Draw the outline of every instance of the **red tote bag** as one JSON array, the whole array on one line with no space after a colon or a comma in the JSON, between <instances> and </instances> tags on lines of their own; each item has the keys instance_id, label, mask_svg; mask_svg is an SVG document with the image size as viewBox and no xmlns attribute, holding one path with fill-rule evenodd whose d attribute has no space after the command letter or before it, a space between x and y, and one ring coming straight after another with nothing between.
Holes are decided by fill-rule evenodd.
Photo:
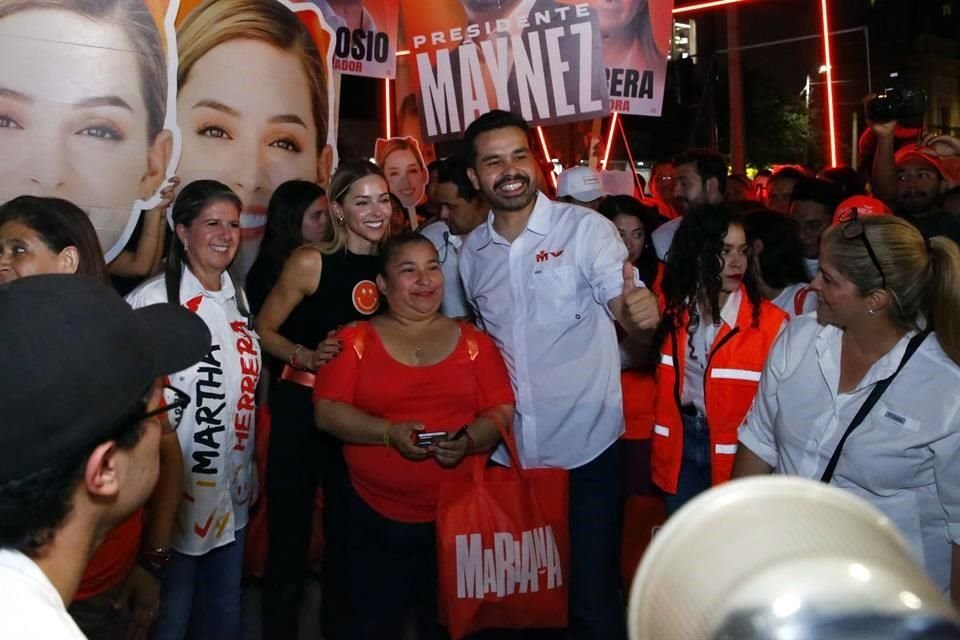
<instances>
[{"instance_id":1,"label":"red tote bag","mask_svg":"<svg viewBox=\"0 0 960 640\"><path fill-rule=\"evenodd\" d=\"M513 467L486 467L486 456L475 456L472 481L445 482L440 488L436 523L439 575L440 619L455 640L482 629L562 628L567 626L569 553L568 509L569 505L568 471L560 469L521 469L515 445L509 434L503 434Z\"/></svg>"}]
</instances>

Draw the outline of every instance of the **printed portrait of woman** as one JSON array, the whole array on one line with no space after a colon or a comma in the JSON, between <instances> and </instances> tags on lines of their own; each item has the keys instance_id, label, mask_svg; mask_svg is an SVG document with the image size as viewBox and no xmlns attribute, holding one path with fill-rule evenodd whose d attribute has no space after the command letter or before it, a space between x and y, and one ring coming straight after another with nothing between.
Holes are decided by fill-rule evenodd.
<instances>
[{"instance_id":1,"label":"printed portrait of woman","mask_svg":"<svg viewBox=\"0 0 960 640\"><path fill-rule=\"evenodd\" d=\"M410 208L420 203L424 198L428 175L417 141L412 138L392 138L388 140L378 139L375 150L375 161L385 174L391 192L397 196L405 207Z\"/></svg>"},{"instance_id":2,"label":"printed portrait of woman","mask_svg":"<svg viewBox=\"0 0 960 640\"><path fill-rule=\"evenodd\" d=\"M665 68L669 41L670 0L588 0L589 7L596 10L601 37L604 65L611 68L646 69L658 70L662 63ZM664 16L668 21L665 35L663 20ZM662 9L667 8L666 14Z\"/></svg>"},{"instance_id":3,"label":"printed portrait of woman","mask_svg":"<svg viewBox=\"0 0 960 640\"><path fill-rule=\"evenodd\" d=\"M119 254L136 225L139 212L157 203L157 192L168 173L176 125L167 113L168 95L167 69L172 60L162 44L173 39L160 33L168 3L164 0L0 0L0 150L0 203L21 195L65 198L82 208L89 215L108 263Z\"/></svg>"},{"instance_id":4,"label":"printed portrait of woman","mask_svg":"<svg viewBox=\"0 0 960 640\"><path fill-rule=\"evenodd\" d=\"M313 181L325 186L333 166L335 141L331 126L332 91L329 34L316 7L310 3L291 3L278 0L207 0L201 3L187 1L181 4L177 29L179 55L177 113L183 139L181 158L177 172L184 185L198 179L214 179L230 186L242 200L241 244L234 268L241 279L254 261L265 229L268 202L276 186L293 179ZM328 35L325 44L317 46L321 30Z\"/></svg>"}]
</instances>

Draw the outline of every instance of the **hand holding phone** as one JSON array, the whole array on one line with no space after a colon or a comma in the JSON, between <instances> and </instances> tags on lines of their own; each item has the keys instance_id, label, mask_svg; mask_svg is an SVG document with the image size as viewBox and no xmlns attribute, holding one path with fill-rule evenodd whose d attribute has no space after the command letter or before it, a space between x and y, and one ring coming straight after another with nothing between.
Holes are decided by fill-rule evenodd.
<instances>
[{"instance_id":1,"label":"hand holding phone","mask_svg":"<svg viewBox=\"0 0 960 640\"><path fill-rule=\"evenodd\" d=\"M415 436L415 443L417 447L428 448L440 442L447 441L449 438L449 433L444 431L440 431L438 432L427 432L417 433Z\"/></svg>"}]
</instances>

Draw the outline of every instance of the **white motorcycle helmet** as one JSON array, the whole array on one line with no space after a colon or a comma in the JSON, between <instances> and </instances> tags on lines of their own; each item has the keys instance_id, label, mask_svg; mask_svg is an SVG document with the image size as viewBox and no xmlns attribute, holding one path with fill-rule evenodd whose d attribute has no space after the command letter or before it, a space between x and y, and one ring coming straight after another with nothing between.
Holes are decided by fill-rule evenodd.
<instances>
[{"instance_id":1,"label":"white motorcycle helmet","mask_svg":"<svg viewBox=\"0 0 960 640\"><path fill-rule=\"evenodd\" d=\"M908 546L886 517L872 506L849 493L815 481L779 476L764 476L729 482L702 494L683 507L658 532L644 556L634 580L630 596L628 622L632 640L960 640L960 618L942 593L928 580L914 559Z\"/></svg>"}]
</instances>

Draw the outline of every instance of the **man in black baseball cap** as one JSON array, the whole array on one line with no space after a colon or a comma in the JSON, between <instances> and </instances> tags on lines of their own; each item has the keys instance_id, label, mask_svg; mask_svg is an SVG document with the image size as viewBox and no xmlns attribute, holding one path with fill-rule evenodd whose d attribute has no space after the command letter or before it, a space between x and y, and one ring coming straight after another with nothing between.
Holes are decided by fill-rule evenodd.
<instances>
[{"instance_id":1,"label":"man in black baseball cap","mask_svg":"<svg viewBox=\"0 0 960 640\"><path fill-rule=\"evenodd\" d=\"M84 637L66 612L88 560L107 531L139 508L150 496L158 475L158 447L162 429L174 428L189 399L174 389L163 387L163 376L185 369L200 360L210 347L210 334L203 320L177 305L157 305L133 310L110 288L79 275L47 275L20 279L0 287L0 635L5 639Z\"/></svg>"}]
</instances>

